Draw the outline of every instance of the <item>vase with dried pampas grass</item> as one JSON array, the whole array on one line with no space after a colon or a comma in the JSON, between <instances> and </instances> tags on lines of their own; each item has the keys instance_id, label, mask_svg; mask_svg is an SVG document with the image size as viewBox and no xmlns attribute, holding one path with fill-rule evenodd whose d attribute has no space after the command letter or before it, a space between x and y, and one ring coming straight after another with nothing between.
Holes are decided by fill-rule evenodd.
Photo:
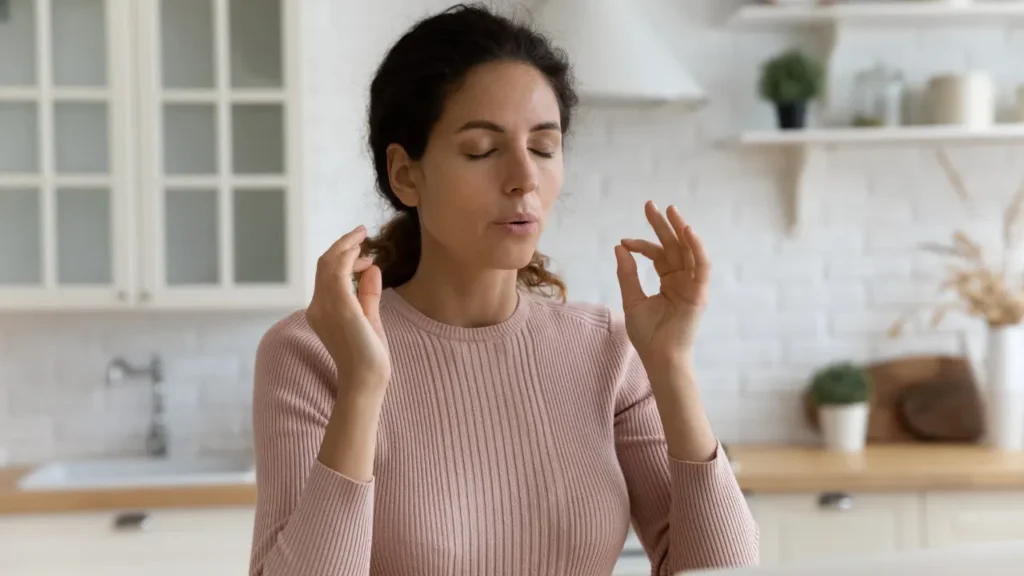
<instances>
[{"instance_id":1,"label":"vase with dried pampas grass","mask_svg":"<svg viewBox=\"0 0 1024 576\"><path fill-rule=\"evenodd\" d=\"M929 324L934 329L951 313L959 313L976 318L985 324L987 337L985 365L986 430L988 443L999 450L1024 451L1024 270L1021 250L1024 246L1024 183L1004 211L1002 226L1002 252L999 265L991 265L981 245L962 231L953 232L951 245L927 243L923 250L952 259L952 263L940 285L940 294L949 296L946 300L931 306ZM968 199L963 180L949 161L944 150L939 150L939 161L961 199ZM901 317L890 329L890 336L896 337L901 334L905 325L925 310L917 307Z\"/></svg>"}]
</instances>

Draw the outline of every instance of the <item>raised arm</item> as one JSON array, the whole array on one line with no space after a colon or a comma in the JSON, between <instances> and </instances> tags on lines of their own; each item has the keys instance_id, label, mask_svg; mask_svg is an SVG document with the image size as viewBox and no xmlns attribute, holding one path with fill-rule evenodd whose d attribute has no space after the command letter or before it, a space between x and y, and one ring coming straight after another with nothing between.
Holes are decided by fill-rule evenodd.
<instances>
[{"instance_id":1,"label":"raised arm","mask_svg":"<svg viewBox=\"0 0 1024 576\"><path fill-rule=\"evenodd\" d=\"M260 342L256 360L253 405L253 421L257 482L257 506L250 566L250 576L364 576L369 575L373 528L374 486L373 467L380 410L390 373L386 343L379 317L380 271L367 261L357 259L365 230L361 228L341 238L320 258L313 300L304 314L295 314L272 327ZM358 294L352 293L351 274L362 271Z\"/></svg>"},{"instance_id":2,"label":"raised arm","mask_svg":"<svg viewBox=\"0 0 1024 576\"><path fill-rule=\"evenodd\" d=\"M615 324L613 331L625 350L616 415L616 434L619 458L628 482L638 534L653 562L653 574L670 574L682 570L756 564L758 560L758 530L726 458L703 410L693 368L693 348L701 316L708 302L710 263L700 239L673 205L664 214L648 201L644 211L659 242L627 238L615 249L625 322ZM633 253L640 253L651 261L659 277L659 291L652 295L644 294Z\"/></svg>"}]
</instances>

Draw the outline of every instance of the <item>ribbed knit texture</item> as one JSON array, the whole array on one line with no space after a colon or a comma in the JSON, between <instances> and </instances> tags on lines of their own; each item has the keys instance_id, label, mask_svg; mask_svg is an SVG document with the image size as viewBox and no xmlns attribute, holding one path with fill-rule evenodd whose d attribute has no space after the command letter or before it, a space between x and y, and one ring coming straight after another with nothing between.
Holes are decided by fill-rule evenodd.
<instances>
[{"instance_id":1,"label":"ribbed knit texture","mask_svg":"<svg viewBox=\"0 0 1024 576\"><path fill-rule=\"evenodd\" d=\"M758 560L758 530L720 445L711 462L681 462L668 457L660 419L643 366L628 340L621 319L603 306L554 302L523 292L514 315L495 326L463 328L441 324L419 312L390 288L382 296L381 313L390 348L393 374L382 409L373 481L356 482L320 464L317 455L334 402L336 367L300 311L280 321L262 338L257 355L253 411L258 495L250 574L270 576L608 576L612 571L632 522L657 575L705 567L752 565Z\"/></svg>"}]
</instances>

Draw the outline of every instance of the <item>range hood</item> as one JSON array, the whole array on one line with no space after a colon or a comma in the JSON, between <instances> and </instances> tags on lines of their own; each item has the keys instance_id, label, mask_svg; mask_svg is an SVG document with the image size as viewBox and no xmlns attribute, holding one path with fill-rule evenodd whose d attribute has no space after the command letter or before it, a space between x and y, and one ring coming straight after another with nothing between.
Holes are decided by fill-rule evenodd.
<instances>
[{"instance_id":1,"label":"range hood","mask_svg":"<svg viewBox=\"0 0 1024 576\"><path fill-rule=\"evenodd\" d=\"M670 47L658 34L630 0L543 0L536 10L536 23L539 29L567 52L573 64L581 98L586 101L680 102L703 103L707 95L675 56Z\"/></svg>"}]
</instances>

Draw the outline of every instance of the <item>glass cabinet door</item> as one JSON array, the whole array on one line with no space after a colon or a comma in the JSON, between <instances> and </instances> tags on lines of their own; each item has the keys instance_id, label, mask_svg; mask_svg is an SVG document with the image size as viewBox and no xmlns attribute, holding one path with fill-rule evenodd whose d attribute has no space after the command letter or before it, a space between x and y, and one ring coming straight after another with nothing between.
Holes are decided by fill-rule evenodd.
<instances>
[{"instance_id":1,"label":"glass cabinet door","mask_svg":"<svg viewBox=\"0 0 1024 576\"><path fill-rule=\"evenodd\" d=\"M296 226L299 208L295 186L296 110L292 104L295 80L290 48L295 6L293 0L147 0L145 20L151 40L143 57L152 63L143 102L152 146L145 166L147 198L148 246L145 261L148 289L154 303L170 306L292 306L301 292L295 266L302 257Z\"/></svg>"},{"instance_id":2,"label":"glass cabinet door","mask_svg":"<svg viewBox=\"0 0 1024 576\"><path fill-rule=\"evenodd\" d=\"M0 11L0 307L116 305L128 301L127 260L124 253L127 211L125 194L124 159L118 153L119 134L128 115L124 94L125 46L112 31L124 15L118 5L126 0L5 0Z\"/></svg>"}]
</instances>

